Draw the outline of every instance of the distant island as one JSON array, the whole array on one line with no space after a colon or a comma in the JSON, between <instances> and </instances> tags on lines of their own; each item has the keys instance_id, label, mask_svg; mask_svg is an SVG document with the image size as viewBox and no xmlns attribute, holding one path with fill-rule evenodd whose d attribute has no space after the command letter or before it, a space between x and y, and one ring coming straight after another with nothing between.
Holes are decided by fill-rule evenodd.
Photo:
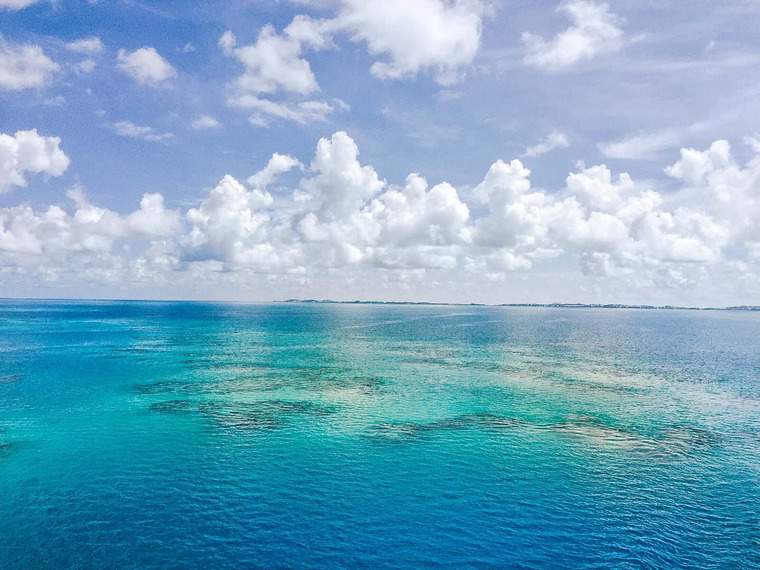
<instances>
[{"instance_id":1,"label":"distant island","mask_svg":"<svg viewBox=\"0 0 760 570\"><path fill-rule=\"evenodd\" d=\"M712 311L760 311L760 306L746 305L719 307L679 306L671 305L650 305L646 304L634 305L613 303L609 304L563 303L507 303L497 304L475 303L457 303L435 302L357 300L309 299L300 299L293 298L280 301L281 303L326 304L369 305L411 305L434 306L467 306L502 307L549 308L609 309L669 310Z\"/></svg>"}]
</instances>

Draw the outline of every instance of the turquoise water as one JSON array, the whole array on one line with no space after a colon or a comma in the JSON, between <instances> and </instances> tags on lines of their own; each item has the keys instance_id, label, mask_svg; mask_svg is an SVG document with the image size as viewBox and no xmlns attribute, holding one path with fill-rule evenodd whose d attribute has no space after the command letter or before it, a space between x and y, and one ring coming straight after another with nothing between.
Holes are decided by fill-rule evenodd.
<instances>
[{"instance_id":1,"label":"turquoise water","mask_svg":"<svg viewBox=\"0 0 760 570\"><path fill-rule=\"evenodd\" d=\"M715 312L286 304L260 305L181 303L0 301L0 568L305 567L738 568L760 567L760 314Z\"/></svg>"}]
</instances>

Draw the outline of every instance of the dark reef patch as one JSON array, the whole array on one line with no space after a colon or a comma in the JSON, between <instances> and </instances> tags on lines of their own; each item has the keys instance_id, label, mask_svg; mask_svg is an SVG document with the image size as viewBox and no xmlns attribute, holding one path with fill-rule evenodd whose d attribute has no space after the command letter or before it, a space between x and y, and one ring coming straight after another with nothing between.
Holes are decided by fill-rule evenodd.
<instances>
[{"instance_id":1,"label":"dark reef patch","mask_svg":"<svg viewBox=\"0 0 760 570\"><path fill-rule=\"evenodd\" d=\"M203 382L195 381L161 381L159 382L134 384L132 388L137 394L144 395L177 394L201 394L208 391L208 384Z\"/></svg>"},{"instance_id":2,"label":"dark reef patch","mask_svg":"<svg viewBox=\"0 0 760 570\"><path fill-rule=\"evenodd\" d=\"M466 414L449 418L426 423L410 422L389 422L373 425L368 432L368 436L393 441L401 441L420 437L438 431L476 428L493 429L510 429L527 424L518 418L500 416L488 413L477 413L475 414Z\"/></svg>"},{"instance_id":3,"label":"dark reef patch","mask_svg":"<svg viewBox=\"0 0 760 570\"><path fill-rule=\"evenodd\" d=\"M231 428L237 430L254 430L273 429L283 426L293 416L325 417L335 412L335 408L314 402L295 400L264 400L253 402L234 402L222 401L206 402L199 405L199 413L225 428Z\"/></svg>"},{"instance_id":4,"label":"dark reef patch","mask_svg":"<svg viewBox=\"0 0 760 570\"><path fill-rule=\"evenodd\" d=\"M6 441L0 441L0 459L4 459L14 453L18 448L18 444L14 442Z\"/></svg>"},{"instance_id":5,"label":"dark reef patch","mask_svg":"<svg viewBox=\"0 0 760 570\"><path fill-rule=\"evenodd\" d=\"M184 414L192 412L194 408L193 406L193 402L189 400L169 400L167 401L157 402L150 405L149 410L153 412L172 414Z\"/></svg>"},{"instance_id":6,"label":"dark reef patch","mask_svg":"<svg viewBox=\"0 0 760 570\"><path fill-rule=\"evenodd\" d=\"M387 422L373 425L365 432L366 436L380 441L401 442L412 441L443 430L476 429L499 431L516 429L535 432L554 433L602 450L607 449L642 455L652 459L675 459L695 453L703 453L718 443L718 437L705 429L691 427L670 427L650 437L632 429L610 425L595 417L582 415L571 415L559 422L536 422L514 417L509 417L486 413L467 414L432 422Z\"/></svg>"}]
</instances>

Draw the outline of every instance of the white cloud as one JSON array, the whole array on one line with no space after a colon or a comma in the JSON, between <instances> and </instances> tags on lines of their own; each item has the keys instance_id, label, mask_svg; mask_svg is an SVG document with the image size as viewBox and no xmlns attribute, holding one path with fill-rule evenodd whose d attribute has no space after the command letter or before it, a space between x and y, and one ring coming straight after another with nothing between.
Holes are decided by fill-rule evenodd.
<instances>
[{"instance_id":1,"label":"white cloud","mask_svg":"<svg viewBox=\"0 0 760 570\"><path fill-rule=\"evenodd\" d=\"M539 157L554 150L570 147L570 141L566 134L560 131L552 131L536 144L526 148L523 154L525 157L534 158Z\"/></svg>"},{"instance_id":2,"label":"white cloud","mask_svg":"<svg viewBox=\"0 0 760 570\"><path fill-rule=\"evenodd\" d=\"M440 84L448 85L460 79L464 67L472 62L480 46L482 19L487 11L487 3L481 0L420 0L413 2L390 0L381 4L352 0L342 0L334 18L316 19L299 14L279 33L271 24L262 27L255 42L248 45L240 45L233 31L225 31L217 42L224 53L242 64L244 71L230 86L228 102L233 106L255 110L249 121L256 126L267 126L272 118L301 123L326 120L336 107L344 108L345 104L336 98L333 103L312 99L320 88L306 55L308 51L316 51L335 47L335 36L343 34L353 41L365 44L370 54L382 58L371 65L371 72L381 79L396 79L413 76L421 72L430 72ZM289 100L275 100L284 95L289 95Z\"/></svg>"},{"instance_id":3,"label":"white cloud","mask_svg":"<svg viewBox=\"0 0 760 570\"><path fill-rule=\"evenodd\" d=\"M230 56L234 55L234 49L237 45L237 38L231 30L226 30L220 37L218 41L219 46L226 55Z\"/></svg>"},{"instance_id":4,"label":"white cloud","mask_svg":"<svg viewBox=\"0 0 760 570\"><path fill-rule=\"evenodd\" d=\"M353 139L344 132L337 132L330 139L324 138L318 142L315 156L310 167L315 174L312 178L306 179L302 182L302 189L307 199L321 215L329 219L341 219L356 211L363 202L384 187L385 183L380 180L375 170L370 166L361 165L358 159L359 150Z\"/></svg>"},{"instance_id":5,"label":"white cloud","mask_svg":"<svg viewBox=\"0 0 760 570\"><path fill-rule=\"evenodd\" d=\"M131 52L121 49L117 53L117 67L139 84L155 87L165 85L177 75L176 71L169 62L165 59L152 47L143 47Z\"/></svg>"},{"instance_id":6,"label":"white cloud","mask_svg":"<svg viewBox=\"0 0 760 570\"><path fill-rule=\"evenodd\" d=\"M0 9L5 9L9 10L14 11L20 10L28 7L40 1L41 0L0 0Z\"/></svg>"},{"instance_id":7,"label":"white cloud","mask_svg":"<svg viewBox=\"0 0 760 570\"><path fill-rule=\"evenodd\" d=\"M219 279L244 281L254 275L290 287L323 277L339 287L353 278L364 284L447 283L504 281L508 273L537 271L549 258L575 259L578 269L594 284L609 279L633 289L675 287L682 289L710 279L717 272L756 266L760 249L760 155L743 164L737 162L727 141L717 141L706 150L682 149L680 159L665 170L677 186L660 193L650 182L642 184L626 173L615 174L605 165L576 168L561 187L543 191L531 185L532 172L519 160L493 162L483 178L464 193L444 180L430 185L420 174L412 173L400 184L387 183L372 165L361 162L357 143L344 131L320 140L308 168L290 155L274 154L264 168L249 178L247 186L228 174L201 201L183 213L167 209L160 194L144 194L138 209L125 215L90 203L81 191L72 191L73 211L56 206L38 212L27 206L0 209L0 262L6 267L33 263L53 275L77 267L83 275L92 268L103 279L187 280L212 286ZM61 174L68 163L52 157L58 143L34 143L32 151L8 151L19 136L0 138L0 156L16 155L14 166L2 170L6 184L21 185L25 173ZM297 168L298 179L270 194L268 189L276 177Z\"/></svg>"},{"instance_id":8,"label":"white cloud","mask_svg":"<svg viewBox=\"0 0 760 570\"><path fill-rule=\"evenodd\" d=\"M90 58L88 58L76 64L75 68L77 72L84 74L88 74L94 71L97 65L96 61Z\"/></svg>"},{"instance_id":9,"label":"white cloud","mask_svg":"<svg viewBox=\"0 0 760 570\"><path fill-rule=\"evenodd\" d=\"M353 41L365 43L370 54L387 58L372 64L371 71L375 76L385 79L395 79L412 76L422 71L430 71L438 82L445 85L455 82L459 77L461 69L472 62L480 46L482 19L486 10L486 4L477 0L418 0L414 2L403 0L387 0L381 3L358 0L344 0L334 23L335 27L347 33Z\"/></svg>"},{"instance_id":10,"label":"white cloud","mask_svg":"<svg viewBox=\"0 0 760 570\"><path fill-rule=\"evenodd\" d=\"M247 183L254 189L264 190L279 176L297 167L302 167L300 161L288 155L274 153L264 168L249 178Z\"/></svg>"},{"instance_id":11,"label":"white cloud","mask_svg":"<svg viewBox=\"0 0 760 570\"><path fill-rule=\"evenodd\" d=\"M163 196L158 193L147 193L142 196L139 209L126 216L125 221L129 230L140 235L154 238L171 236L179 230L181 226L179 212L165 209Z\"/></svg>"},{"instance_id":12,"label":"white cloud","mask_svg":"<svg viewBox=\"0 0 760 570\"><path fill-rule=\"evenodd\" d=\"M189 210L186 217L192 228L183 240L187 259L195 261L214 260L218 259L245 266L259 266L263 269L275 269L280 263L280 254L269 242L269 228L270 218L265 208L271 204L271 196L258 191L250 192L240 182L228 175L223 178L198 207Z\"/></svg>"},{"instance_id":13,"label":"white cloud","mask_svg":"<svg viewBox=\"0 0 760 570\"><path fill-rule=\"evenodd\" d=\"M624 45L624 35L619 18L611 12L608 5L591 0L570 0L560 5L559 10L565 13L573 24L550 40L526 31L522 36L525 52L523 63L542 69L554 71L567 68L583 60L588 60L601 54L617 51Z\"/></svg>"},{"instance_id":14,"label":"white cloud","mask_svg":"<svg viewBox=\"0 0 760 570\"><path fill-rule=\"evenodd\" d=\"M392 188L382 194L369 205L368 211L379 225L381 230L377 240L382 246L412 246L421 244L425 246L448 246L470 242L470 233L467 227L470 214L469 208L461 199L456 189L449 184L444 182L429 188L426 180L418 174L409 174L403 188Z\"/></svg>"},{"instance_id":15,"label":"white cloud","mask_svg":"<svg viewBox=\"0 0 760 570\"><path fill-rule=\"evenodd\" d=\"M474 188L473 195L488 206L488 214L479 219L475 228L475 242L483 247L499 250L502 258L507 252L510 259L516 260L521 259L529 266L531 262L519 250L526 244L530 250L534 245L536 237L547 232L542 226L544 222L541 210L547 200L540 194L531 193L530 172L519 160L513 160L509 163L500 160L491 165L483 181ZM521 236L530 236L525 244L521 243Z\"/></svg>"},{"instance_id":16,"label":"white cloud","mask_svg":"<svg viewBox=\"0 0 760 570\"><path fill-rule=\"evenodd\" d=\"M230 86L228 105L253 112L249 119L254 126L267 127L272 119L286 120L302 124L317 121L324 121L336 108L326 101L307 99L300 100L276 101L271 97L283 93L298 97L305 97L320 90L309 63L303 56L304 49L322 49L331 45L327 33L328 22L298 15L280 34L271 26L266 26L260 30L257 40L254 44L239 46L236 38L231 31L224 32L218 43L225 54L238 60L244 66L244 72Z\"/></svg>"},{"instance_id":17,"label":"white cloud","mask_svg":"<svg viewBox=\"0 0 760 570\"><path fill-rule=\"evenodd\" d=\"M246 70L235 82L236 90L242 93L263 94L271 94L279 92L295 93L301 95L308 95L319 90L318 85L308 61L302 57L304 47L319 48L324 46L324 42L320 40L320 34L311 20L303 16L297 16L281 35L270 25L264 26L260 31L256 42L250 45L238 46L235 36L229 30L220 37L219 44L225 53L239 61ZM308 34L305 29L311 30Z\"/></svg>"},{"instance_id":18,"label":"white cloud","mask_svg":"<svg viewBox=\"0 0 760 570\"><path fill-rule=\"evenodd\" d=\"M720 140L714 142L707 151L701 151L691 148L680 149L681 159L674 164L666 168L666 173L671 177L682 180L692 186L701 186L706 185L711 186L711 179L714 175L738 170L738 166L733 162L729 141ZM734 176L739 177L738 172L733 172ZM728 186L724 189L729 190Z\"/></svg>"},{"instance_id":19,"label":"white cloud","mask_svg":"<svg viewBox=\"0 0 760 570\"><path fill-rule=\"evenodd\" d=\"M33 88L41 88L48 84L55 72L59 70L59 66L49 58L39 46L30 44L12 44L5 41L0 35L0 90L18 91Z\"/></svg>"},{"instance_id":20,"label":"white cloud","mask_svg":"<svg viewBox=\"0 0 760 570\"><path fill-rule=\"evenodd\" d=\"M760 135L749 135L743 138L743 142L748 146L756 153L760 153Z\"/></svg>"},{"instance_id":21,"label":"white cloud","mask_svg":"<svg viewBox=\"0 0 760 570\"><path fill-rule=\"evenodd\" d=\"M175 138L174 134L166 132L162 133L149 126L136 125L130 121L118 121L111 125L114 131L120 136L142 140L149 142L166 144Z\"/></svg>"},{"instance_id":22,"label":"white cloud","mask_svg":"<svg viewBox=\"0 0 760 570\"><path fill-rule=\"evenodd\" d=\"M662 152L679 146L683 138L683 132L673 129L666 129L655 132L633 135L616 140L600 144L599 148L604 156L617 159L632 159L649 160L657 158Z\"/></svg>"},{"instance_id":23,"label":"white cloud","mask_svg":"<svg viewBox=\"0 0 760 570\"><path fill-rule=\"evenodd\" d=\"M717 140L706 150L702 151L690 148L680 149L681 159L665 169L666 174L684 183L688 189L688 197L738 239L754 241L760 240L760 226L757 222L760 217L760 153L756 153L753 159L744 167L738 164L733 156L730 145L726 140Z\"/></svg>"},{"instance_id":24,"label":"white cloud","mask_svg":"<svg viewBox=\"0 0 760 570\"><path fill-rule=\"evenodd\" d=\"M90 36L66 43L65 48L69 51L82 54L93 55L100 53L104 48L103 44L99 37L95 36Z\"/></svg>"},{"instance_id":25,"label":"white cloud","mask_svg":"<svg viewBox=\"0 0 760 570\"><path fill-rule=\"evenodd\" d=\"M220 122L215 118L211 116L207 115L201 115L194 120L191 124L191 128L195 130L202 130L217 129L222 126Z\"/></svg>"},{"instance_id":26,"label":"white cloud","mask_svg":"<svg viewBox=\"0 0 760 570\"><path fill-rule=\"evenodd\" d=\"M310 100L293 103L282 103L248 94L241 94L229 98L228 102L231 106L253 112L249 119L254 126L261 127L267 127L272 119L277 119L290 121L300 124L325 121L335 110L334 106L324 101Z\"/></svg>"},{"instance_id":27,"label":"white cloud","mask_svg":"<svg viewBox=\"0 0 760 570\"><path fill-rule=\"evenodd\" d=\"M15 259L17 263L39 264L39 256L50 256L49 261L57 260L70 263L66 256L70 254L103 254L111 251L116 240L165 238L180 231L181 224L178 212L165 209L162 196L158 194L144 194L138 210L124 216L106 208L101 208L90 203L81 189L73 189L67 194L75 206L74 212L70 213L58 206L50 206L44 211L37 212L27 205L0 209L0 254L8 262L7 255L23 254Z\"/></svg>"},{"instance_id":28,"label":"white cloud","mask_svg":"<svg viewBox=\"0 0 760 570\"><path fill-rule=\"evenodd\" d=\"M26 131L18 131L13 135L0 133L0 193L7 191L13 186L27 186L26 174L45 174L55 177L62 175L69 166L70 160L60 147L60 137L43 137L34 129Z\"/></svg>"},{"instance_id":29,"label":"white cloud","mask_svg":"<svg viewBox=\"0 0 760 570\"><path fill-rule=\"evenodd\" d=\"M308 173L299 183L290 203L275 203L265 189L271 175L294 167L296 159L275 154L267 167L251 179L253 191L227 176L200 206L187 214L194 230L183 240L186 260L218 260L232 268L238 265L264 272L284 273L319 268L367 267L393 271L465 271L493 278L511 271L526 271L544 259L564 255L574 256L585 274L620 278L651 286L685 286L702 277L702 269L720 262L723 249L738 240L750 240L751 219L758 211L751 191L758 188L760 157L743 170L733 162L722 142L706 152L684 150L684 158L667 172L704 189L699 192L713 196L709 201L689 188L668 197L637 183L625 173L615 177L605 165L582 168L568 176L564 189L551 193L531 188L530 172L519 160L495 162L472 193L487 209L475 218L455 187L443 182L430 188L420 175L412 173L401 187L386 184L372 166L360 164L357 144L345 133L320 140ZM731 195L748 209L744 220L727 219L719 206L728 199L719 193L728 180L744 189Z\"/></svg>"}]
</instances>

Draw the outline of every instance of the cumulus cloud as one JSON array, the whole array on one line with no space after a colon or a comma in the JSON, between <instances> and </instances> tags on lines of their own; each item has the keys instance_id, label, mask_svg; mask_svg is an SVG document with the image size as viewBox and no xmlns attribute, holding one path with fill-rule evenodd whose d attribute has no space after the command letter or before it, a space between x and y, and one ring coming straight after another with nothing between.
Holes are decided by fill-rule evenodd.
<instances>
[{"instance_id":1,"label":"cumulus cloud","mask_svg":"<svg viewBox=\"0 0 760 570\"><path fill-rule=\"evenodd\" d=\"M169 62L165 59L152 47L143 47L130 52L120 48L117 55L117 67L139 84L154 87L165 85L177 76L176 71Z\"/></svg>"},{"instance_id":2,"label":"cumulus cloud","mask_svg":"<svg viewBox=\"0 0 760 570\"><path fill-rule=\"evenodd\" d=\"M195 130L202 130L217 129L222 126L220 122L215 118L211 116L207 115L201 115L194 120L191 124L191 128Z\"/></svg>"},{"instance_id":3,"label":"cumulus cloud","mask_svg":"<svg viewBox=\"0 0 760 570\"><path fill-rule=\"evenodd\" d=\"M81 190L74 189L68 195L74 205L73 212L59 206L50 206L45 210L37 211L26 205L0 209L0 264L4 269L21 274L31 274L44 281L56 281L62 273L89 283L100 281L114 283L146 276L151 268L160 268L164 274L174 263L161 244L168 231L178 231L179 218L176 212L163 210L157 195L145 195L138 210L126 216L92 205ZM135 247L135 240L148 240L149 244L143 254L131 259L125 259L114 250L117 243L128 243ZM162 276L155 270L150 277L158 281Z\"/></svg>"},{"instance_id":4,"label":"cumulus cloud","mask_svg":"<svg viewBox=\"0 0 760 570\"><path fill-rule=\"evenodd\" d=\"M359 150L354 140L346 132L337 132L330 139L324 138L318 142L315 155L310 168L316 175L301 182L303 200L308 203L323 216L329 219L345 217L356 211L362 202L383 188L385 184L378 176L373 167L361 164L358 159Z\"/></svg>"},{"instance_id":5,"label":"cumulus cloud","mask_svg":"<svg viewBox=\"0 0 760 570\"><path fill-rule=\"evenodd\" d=\"M365 266L394 270L462 270L495 275L529 269L542 260L564 254L576 255L582 272L597 275L633 275L663 284L684 284L694 277L692 267L717 261L730 238L720 221L694 207L667 203L660 193L639 185L626 173L615 177L605 165L583 168L569 175L564 188L554 194L532 188L529 171L519 160L495 162L471 194L486 208L476 219L456 188L444 182L430 187L422 175L410 174L403 186L393 186L382 180L372 166L360 163L357 144L345 133L340 132L319 142L308 172L297 185L291 204L277 207L265 188L271 174L292 168L296 160L276 154L267 166L251 179L252 191L228 175L199 207L188 212L188 220L194 229L184 243L186 260L213 260L263 271L301 271L310 266L333 267Z\"/></svg>"},{"instance_id":6,"label":"cumulus cloud","mask_svg":"<svg viewBox=\"0 0 760 570\"><path fill-rule=\"evenodd\" d=\"M178 212L166 209L163 196L158 193L147 193L142 196L139 209L131 213L124 219L127 230L143 236L154 238L167 237L177 233L180 227L180 216Z\"/></svg>"},{"instance_id":7,"label":"cumulus cloud","mask_svg":"<svg viewBox=\"0 0 760 570\"><path fill-rule=\"evenodd\" d=\"M168 253L171 249L165 239L180 231L181 221L178 212L165 209L161 194L144 194L138 209L126 215L91 204L81 189L75 188L67 194L74 207L70 210L60 206L52 206L38 211L27 205L0 208L0 267L9 270L35 274L43 280L54 280L62 273L74 273L77 278L85 280L97 279L113 283L122 280L134 280L137 275L148 275L149 269L161 269L164 273L177 262ZM138 248L143 253L125 261L115 250L116 244L129 244L134 247L141 241L148 241L148 248ZM155 280L160 279L160 274L154 272L149 276Z\"/></svg>"},{"instance_id":8,"label":"cumulus cloud","mask_svg":"<svg viewBox=\"0 0 760 570\"><path fill-rule=\"evenodd\" d=\"M55 177L62 175L69 166L70 161L60 146L60 138L42 136L35 129L26 131L18 131L13 135L0 133L0 193L7 191L13 186L27 186L27 174L45 174Z\"/></svg>"},{"instance_id":9,"label":"cumulus cloud","mask_svg":"<svg viewBox=\"0 0 760 570\"><path fill-rule=\"evenodd\" d=\"M749 135L744 137L743 142L748 146L756 153L760 153L760 135Z\"/></svg>"},{"instance_id":10,"label":"cumulus cloud","mask_svg":"<svg viewBox=\"0 0 760 570\"><path fill-rule=\"evenodd\" d=\"M411 173L399 185L384 180L373 166L362 162L357 143L344 131L319 140L308 167L292 156L277 153L244 183L227 174L196 204L184 213L166 208L162 195L145 193L137 210L124 214L91 204L80 190L69 193L74 211L55 206L38 212L27 206L0 209L0 264L23 263L23 254L37 256L37 265L58 271L66 268L73 254L85 258L103 275L121 279L128 274L144 279L173 281L181 275L203 282L254 275L290 285L328 274L334 283L354 276L368 282L390 282L395 287L426 280L457 283L464 279L504 280L512 272L526 272L560 256L576 262L579 271L593 280L616 279L630 287L686 287L709 278L710 272L758 263L760 200L760 154L740 165L726 141L716 141L707 150L682 149L680 158L664 171L678 187L664 192L625 173L615 174L607 165L578 166L559 188L546 190L534 187L531 172L519 159L495 161L480 180L462 189L444 181L430 183L419 173ZM18 172L62 173L64 165L51 159L30 161L2 171L6 180L19 184ZM269 192L275 178L288 172L297 173L296 180ZM0 139L0 148L4 149L19 136Z\"/></svg>"},{"instance_id":11,"label":"cumulus cloud","mask_svg":"<svg viewBox=\"0 0 760 570\"><path fill-rule=\"evenodd\" d=\"M480 46L482 19L488 10L486 2L479 0L422 0L411 2L397 0L375 3L352 0L342 0L333 18L315 19L305 15L298 15L280 32L271 25L261 27L255 42L242 46L233 32L228 30L218 39L218 45L227 56L236 59L243 67L243 73L231 83L228 103L234 107L253 110L250 122L256 126L267 126L272 119L286 120L302 124L325 120L338 108L346 106L338 100L330 102L314 98L320 88L307 57L308 52L334 48L336 36L346 37L352 41L364 44L371 55L380 59L372 64L371 72L380 79L397 79L411 77L423 72L430 72L439 84L448 85L460 79L464 67L472 62Z\"/></svg>"},{"instance_id":12,"label":"cumulus cloud","mask_svg":"<svg viewBox=\"0 0 760 570\"><path fill-rule=\"evenodd\" d=\"M381 229L378 240L383 247L420 245L434 247L468 244L471 238L470 231L467 225L470 215L469 207L462 201L456 188L445 182L437 184L431 188L423 177L416 173L409 175L403 188L392 188L385 192L370 204L368 211L373 217Z\"/></svg>"},{"instance_id":13,"label":"cumulus cloud","mask_svg":"<svg viewBox=\"0 0 760 570\"><path fill-rule=\"evenodd\" d=\"M248 184L255 189L264 190L279 176L297 167L302 167L301 162L291 156L277 153L272 155L266 166L248 179Z\"/></svg>"},{"instance_id":14,"label":"cumulus cloud","mask_svg":"<svg viewBox=\"0 0 760 570\"><path fill-rule=\"evenodd\" d=\"M598 55L619 50L624 44L624 35L620 19L611 12L608 5L591 0L570 0L560 5L558 10L566 14L573 24L550 40L530 32L526 32L521 36L525 51L523 60L525 64L546 70L555 71L570 67L580 61L591 59Z\"/></svg>"},{"instance_id":15,"label":"cumulus cloud","mask_svg":"<svg viewBox=\"0 0 760 570\"><path fill-rule=\"evenodd\" d=\"M271 97L282 93L297 97L305 97L319 91L319 86L308 62L302 55L306 49L319 50L331 45L326 31L329 23L298 15L280 34L270 25L262 28L255 43L239 47L236 36L229 30L219 38L219 45L225 54L238 60L244 66L244 72L230 86L228 105L251 112L250 123L260 127L268 126L272 119L291 121L301 124L325 120L336 108L326 101L307 99L296 101L276 101Z\"/></svg>"},{"instance_id":16,"label":"cumulus cloud","mask_svg":"<svg viewBox=\"0 0 760 570\"><path fill-rule=\"evenodd\" d=\"M0 10L5 9L12 11L21 10L39 2L41 0L0 0Z\"/></svg>"},{"instance_id":17,"label":"cumulus cloud","mask_svg":"<svg viewBox=\"0 0 760 570\"><path fill-rule=\"evenodd\" d=\"M6 41L0 35L0 90L17 91L34 88L41 88L49 83L54 73L60 69L59 65L52 61L39 46L31 44L13 44Z\"/></svg>"},{"instance_id":18,"label":"cumulus cloud","mask_svg":"<svg viewBox=\"0 0 760 570\"><path fill-rule=\"evenodd\" d=\"M371 71L375 76L385 79L396 79L413 76L422 71L430 71L439 83L447 85L457 80L463 67L472 62L480 46L482 19L486 11L485 3L475 0L420 0L413 2L402 0L388 0L381 3L356 0L344 0L334 23L335 28L347 32L352 40L365 43L370 54L384 58L372 64Z\"/></svg>"},{"instance_id":19,"label":"cumulus cloud","mask_svg":"<svg viewBox=\"0 0 760 570\"><path fill-rule=\"evenodd\" d=\"M111 126L116 134L123 137L136 139L154 143L159 143L166 144L175 138L174 134L166 132L160 132L149 126L138 125L130 121L116 121Z\"/></svg>"},{"instance_id":20,"label":"cumulus cloud","mask_svg":"<svg viewBox=\"0 0 760 570\"><path fill-rule=\"evenodd\" d=\"M546 205L546 200L542 193L531 193L530 171L517 159L508 163L498 159L489 169L484 179L474 189L474 196L487 205L488 213L478 220L475 227L475 243L487 249L500 250L497 259L507 258L514 261L521 260L520 265L530 266L531 262L526 255L534 246L539 236L545 232L542 208ZM528 240L522 240L525 235ZM527 251L523 246L528 245Z\"/></svg>"},{"instance_id":21,"label":"cumulus cloud","mask_svg":"<svg viewBox=\"0 0 760 570\"><path fill-rule=\"evenodd\" d=\"M734 158L729 141L717 140L707 149L702 151L691 148L680 149L680 160L665 169L666 174L686 185L690 197L717 222L740 241L746 240L754 242L760 239L760 226L756 223L760 214L760 154L756 154L745 166L741 166Z\"/></svg>"},{"instance_id":22,"label":"cumulus cloud","mask_svg":"<svg viewBox=\"0 0 760 570\"><path fill-rule=\"evenodd\" d=\"M235 35L228 31L221 36L219 44L226 54L238 60L244 67L244 73L234 82L237 90L244 93L263 94L272 94L280 91L302 95L309 95L319 89L316 79L307 60L302 57L305 48L319 49L325 46L324 35L319 31L317 23L305 16L297 16L280 35L271 25L263 26L255 43L238 47Z\"/></svg>"},{"instance_id":23,"label":"cumulus cloud","mask_svg":"<svg viewBox=\"0 0 760 570\"><path fill-rule=\"evenodd\" d=\"M287 258L287 245L277 249L270 241L270 216L266 209L273 202L270 195L260 191L248 191L239 181L228 175L223 178L198 207L189 210L186 217L191 229L183 240L186 259L194 261L220 260L237 265L258 267L263 270L275 270L282 265L282 259Z\"/></svg>"},{"instance_id":24,"label":"cumulus cloud","mask_svg":"<svg viewBox=\"0 0 760 570\"><path fill-rule=\"evenodd\" d=\"M99 37L95 36L90 36L66 43L65 47L69 52L91 55L99 54L104 48L103 44Z\"/></svg>"},{"instance_id":25,"label":"cumulus cloud","mask_svg":"<svg viewBox=\"0 0 760 570\"><path fill-rule=\"evenodd\" d=\"M570 141L567 135L560 131L552 131L536 144L528 147L524 151L523 156L530 158L534 158L539 157L552 151L558 149L566 148L570 146Z\"/></svg>"}]
</instances>

